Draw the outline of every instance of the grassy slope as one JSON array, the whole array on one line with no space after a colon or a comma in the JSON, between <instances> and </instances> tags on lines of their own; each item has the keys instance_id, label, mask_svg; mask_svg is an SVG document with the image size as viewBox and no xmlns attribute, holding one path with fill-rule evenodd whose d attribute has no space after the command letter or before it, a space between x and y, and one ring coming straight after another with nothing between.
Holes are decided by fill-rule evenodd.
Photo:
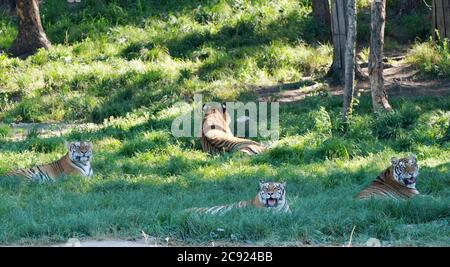
<instances>
[{"instance_id":1,"label":"grassy slope","mask_svg":"<svg viewBox=\"0 0 450 267\"><path fill-rule=\"evenodd\" d=\"M170 135L171 120L184 109L171 108L172 103L201 91L207 99L252 99L252 93L246 90L252 86L294 81L305 75L322 76L330 62L330 46L315 43L316 36L322 36L321 29L310 22L309 8L296 1L226 1L198 1L163 2L159 1L139 1L135 7L128 7L123 0L104 6L84 2L79 8L67 11L56 1L48 0L42 9L44 26L55 47L23 61L0 56L0 85L4 89L0 117L4 121L91 121L101 123L88 130L76 130L61 137L43 138L32 134L24 141L11 141L9 127L0 125L0 172L56 159L65 153L63 139L91 139L95 145L94 169L97 175L91 180L71 177L55 184L31 185L8 179L0 180L0 243L63 241L70 237L139 237L141 231L163 238L168 237L196 244L214 240L259 242L273 245L297 241L307 244L342 244L348 241L351 230L355 225L354 244L364 244L368 237L377 237L388 245L446 245L450 244L449 140L450 100L445 98L391 98L396 113L376 116L370 112L370 100L367 95L361 97L348 131L344 133L340 119L341 98L324 95L309 96L302 102L281 106L281 139L275 148L265 154L252 158L230 155L211 157L200 151L199 143L190 138L176 139ZM352 197L387 166L390 157L404 155L415 151L422 167L417 188L425 195L407 202L379 201L356 202ZM235 211L222 218L181 214L182 209L194 206L217 205L253 197L260 178L287 181L288 198L294 214L276 216L252 210ZM14 23L2 18L1 48L8 47L14 35ZM25 90L24 98L17 103L6 101L15 90Z\"/></svg>"}]
</instances>

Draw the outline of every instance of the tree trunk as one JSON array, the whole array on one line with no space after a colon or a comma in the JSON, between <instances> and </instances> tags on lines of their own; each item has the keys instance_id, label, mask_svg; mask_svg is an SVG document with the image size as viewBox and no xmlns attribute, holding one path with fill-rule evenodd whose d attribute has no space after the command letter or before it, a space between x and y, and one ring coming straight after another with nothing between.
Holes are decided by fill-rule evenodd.
<instances>
[{"instance_id":1,"label":"tree trunk","mask_svg":"<svg viewBox=\"0 0 450 267\"><path fill-rule=\"evenodd\" d=\"M437 39L443 40L446 38L450 39L450 0L433 0L432 5L432 10L433 32L433 40L439 40ZM439 37L439 39L436 33L437 30Z\"/></svg>"},{"instance_id":2,"label":"tree trunk","mask_svg":"<svg viewBox=\"0 0 450 267\"><path fill-rule=\"evenodd\" d=\"M388 101L388 97L384 87L383 64L383 53L384 37L385 19L386 15L385 8L386 0L373 0L371 3L371 30L370 47L368 67L369 72L373 111L377 111L381 109L385 111L392 109Z\"/></svg>"},{"instance_id":3,"label":"tree trunk","mask_svg":"<svg viewBox=\"0 0 450 267\"><path fill-rule=\"evenodd\" d=\"M347 0L332 0L331 3L331 23L333 47L333 62L327 75L332 77L334 81L340 84L344 84L345 58L345 50L347 31L347 20L346 22L347 15L346 11L347 5ZM355 58L355 74L357 78L361 80L365 80L368 78L366 74L364 74L360 67L357 63Z\"/></svg>"},{"instance_id":4,"label":"tree trunk","mask_svg":"<svg viewBox=\"0 0 450 267\"><path fill-rule=\"evenodd\" d=\"M315 19L319 22L326 25L331 25L330 11L329 4L328 0L312 0L312 12Z\"/></svg>"},{"instance_id":5,"label":"tree trunk","mask_svg":"<svg viewBox=\"0 0 450 267\"><path fill-rule=\"evenodd\" d=\"M333 46L333 62L330 68L329 74L331 74L337 82L342 84L344 76L345 63L344 61L345 55L346 33L347 35L346 23L345 18L347 17L346 12L346 0L336 0L331 2L331 23Z\"/></svg>"},{"instance_id":6,"label":"tree trunk","mask_svg":"<svg viewBox=\"0 0 450 267\"><path fill-rule=\"evenodd\" d=\"M354 72L355 62L356 34L356 0L347 0L347 12L348 28L345 49L345 83L343 95L343 117L344 121L347 121L349 116L352 112L352 107L354 90L355 70Z\"/></svg>"},{"instance_id":7,"label":"tree trunk","mask_svg":"<svg viewBox=\"0 0 450 267\"><path fill-rule=\"evenodd\" d=\"M26 57L30 55L35 53L37 49L42 48L48 49L51 45L47 38L42 26L39 13L39 9L38 0L16 0L16 12L18 17L19 23L19 27L18 34L16 38L11 46L7 51L14 56L19 57Z\"/></svg>"}]
</instances>

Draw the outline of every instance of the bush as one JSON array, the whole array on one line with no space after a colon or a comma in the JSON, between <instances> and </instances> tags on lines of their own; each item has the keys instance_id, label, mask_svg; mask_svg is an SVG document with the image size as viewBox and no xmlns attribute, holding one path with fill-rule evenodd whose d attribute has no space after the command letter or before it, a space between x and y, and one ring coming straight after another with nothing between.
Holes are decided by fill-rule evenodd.
<instances>
[{"instance_id":1,"label":"bush","mask_svg":"<svg viewBox=\"0 0 450 267\"><path fill-rule=\"evenodd\" d=\"M372 131L375 133L378 138L384 139L395 138L399 135L402 125L402 121L403 117L397 110L392 112L381 112L376 114L374 119Z\"/></svg>"},{"instance_id":2,"label":"bush","mask_svg":"<svg viewBox=\"0 0 450 267\"><path fill-rule=\"evenodd\" d=\"M381 112L376 114L374 119L372 131L380 138L383 139L395 138L399 137L402 129L408 130L412 128L418 120L420 112L419 108L411 104L403 104L399 109L392 112Z\"/></svg>"},{"instance_id":3,"label":"bush","mask_svg":"<svg viewBox=\"0 0 450 267\"><path fill-rule=\"evenodd\" d=\"M317 149L314 154L318 158L322 160L326 160L326 159L330 160L337 159L347 160L351 158L353 154L358 154L358 148L350 142L345 140L341 138L332 137L324 141Z\"/></svg>"},{"instance_id":4,"label":"bush","mask_svg":"<svg viewBox=\"0 0 450 267\"><path fill-rule=\"evenodd\" d=\"M433 76L450 77L450 41L446 40L437 44L435 44L431 41L415 45L411 50L407 58L407 62L415 66L421 71L426 74L435 75Z\"/></svg>"}]
</instances>

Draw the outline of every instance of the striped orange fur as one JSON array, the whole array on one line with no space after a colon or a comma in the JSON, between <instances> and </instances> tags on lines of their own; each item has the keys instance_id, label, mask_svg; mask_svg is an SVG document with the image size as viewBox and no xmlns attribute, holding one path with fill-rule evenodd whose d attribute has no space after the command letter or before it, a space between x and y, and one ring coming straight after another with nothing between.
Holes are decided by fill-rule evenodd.
<instances>
[{"instance_id":1,"label":"striped orange fur","mask_svg":"<svg viewBox=\"0 0 450 267\"><path fill-rule=\"evenodd\" d=\"M12 171L2 176L11 177L23 177L30 181L42 182L53 181L65 175L76 174L84 176L93 176L93 171L90 162L92 155L92 144L89 142L76 142L68 143L68 153L57 161L47 164Z\"/></svg>"},{"instance_id":2,"label":"striped orange fur","mask_svg":"<svg viewBox=\"0 0 450 267\"><path fill-rule=\"evenodd\" d=\"M365 199L373 197L386 197L396 199L406 199L418 194L420 193L416 188L416 181L418 174L419 168L417 164L417 160L414 154L409 157L397 159L395 157L391 159L391 165L373 180L369 186L360 192L357 196L358 199Z\"/></svg>"},{"instance_id":3,"label":"striped orange fur","mask_svg":"<svg viewBox=\"0 0 450 267\"><path fill-rule=\"evenodd\" d=\"M204 107L204 111L205 115L202 121L202 130L200 140L203 151L213 154L227 152L232 152L239 151L249 155L254 155L263 152L264 148L258 143L254 141L233 136L229 125L231 121L228 112L226 112L225 105L221 107L214 107L208 106Z\"/></svg>"}]
</instances>

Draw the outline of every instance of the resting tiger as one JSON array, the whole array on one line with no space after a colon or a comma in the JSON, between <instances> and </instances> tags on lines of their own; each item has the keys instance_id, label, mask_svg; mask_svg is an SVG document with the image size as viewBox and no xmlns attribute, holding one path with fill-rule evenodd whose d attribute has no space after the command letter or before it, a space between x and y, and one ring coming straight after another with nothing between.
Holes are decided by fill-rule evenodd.
<instances>
[{"instance_id":1,"label":"resting tiger","mask_svg":"<svg viewBox=\"0 0 450 267\"><path fill-rule=\"evenodd\" d=\"M36 166L29 168L16 170L3 175L7 177L25 177L27 180L39 182L53 181L64 175L77 174L84 176L93 176L93 171L90 162L92 155L92 143L83 141L79 142L75 142L67 143L68 153L60 159L49 164Z\"/></svg>"},{"instance_id":2,"label":"resting tiger","mask_svg":"<svg viewBox=\"0 0 450 267\"><path fill-rule=\"evenodd\" d=\"M411 155L410 157L402 158L398 159L394 157L391 160L392 165L380 174L376 178L369 186L360 192L357 196L358 199L364 199L372 197L388 197L396 199L406 199L418 194L419 193L415 186L416 186L416 180L419 172L419 168L417 164L417 160L415 155Z\"/></svg>"},{"instance_id":3,"label":"resting tiger","mask_svg":"<svg viewBox=\"0 0 450 267\"><path fill-rule=\"evenodd\" d=\"M201 208L192 208L185 211L197 213L218 215L222 215L236 208L250 207L261 208L266 208L274 211L281 212L291 213L289 206L285 197L285 189L286 183L268 182L260 181L259 186L259 192L253 199L249 200L245 200L234 203L227 205L218 206Z\"/></svg>"},{"instance_id":4,"label":"resting tiger","mask_svg":"<svg viewBox=\"0 0 450 267\"><path fill-rule=\"evenodd\" d=\"M224 103L221 107L204 106L204 111L205 115L202 121L202 130L200 140L203 151L213 154L225 152L232 152L239 151L250 155L260 154L264 149L260 144L254 141L233 136L233 135L229 126L231 120Z\"/></svg>"}]
</instances>

